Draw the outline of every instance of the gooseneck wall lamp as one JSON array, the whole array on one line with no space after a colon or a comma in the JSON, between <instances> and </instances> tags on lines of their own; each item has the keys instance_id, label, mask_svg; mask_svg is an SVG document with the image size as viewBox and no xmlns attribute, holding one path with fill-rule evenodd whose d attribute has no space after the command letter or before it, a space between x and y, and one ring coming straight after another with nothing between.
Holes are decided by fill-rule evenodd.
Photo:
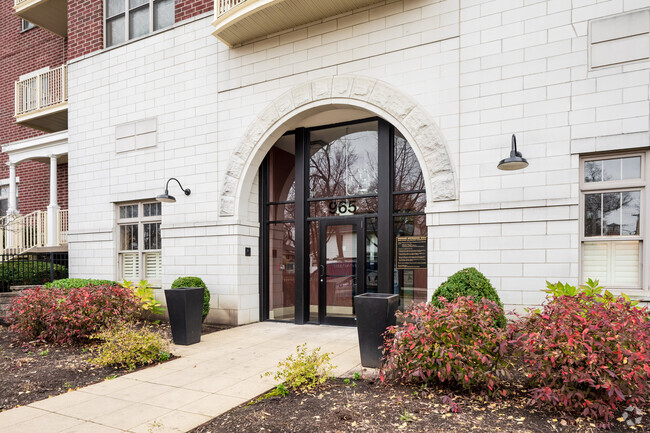
<instances>
[{"instance_id":1,"label":"gooseneck wall lamp","mask_svg":"<svg viewBox=\"0 0 650 433\"><path fill-rule=\"evenodd\" d=\"M516 142L516 138L514 134L512 136L512 146L511 151L509 157L502 160L498 163L497 168L501 170L505 170L509 171L522 169L527 167L529 165L526 159L523 158L521 153L517 151Z\"/></svg>"},{"instance_id":2,"label":"gooseneck wall lamp","mask_svg":"<svg viewBox=\"0 0 650 433\"><path fill-rule=\"evenodd\" d=\"M171 178L167 181L164 193L160 195L156 196L156 200L162 202L173 203L176 201L175 197L171 196L168 192L168 188L169 182L173 180L177 182L180 188L182 189L186 196L188 196L191 194L191 190L189 188L184 190L180 182L175 178Z\"/></svg>"}]
</instances>

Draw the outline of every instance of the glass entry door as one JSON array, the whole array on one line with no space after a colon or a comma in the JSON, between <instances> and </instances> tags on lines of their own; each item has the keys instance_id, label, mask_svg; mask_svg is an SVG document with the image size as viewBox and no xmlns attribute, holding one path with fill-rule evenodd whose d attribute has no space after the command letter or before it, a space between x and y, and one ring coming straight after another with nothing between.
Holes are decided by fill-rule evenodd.
<instances>
[{"instance_id":1,"label":"glass entry door","mask_svg":"<svg viewBox=\"0 0 650 433\"><path fill-rule=\"evenodd\" d=\"M363 223L363 218L345 217L347 218L330 218L320 221L319 288L318 314L320 323L339 325L355 325L355 315L353 301L355 295L363 293L364 289L363 279L358 277L364 274L364 265L363 246L365 241Z\"/></svg>"}]
</instances>

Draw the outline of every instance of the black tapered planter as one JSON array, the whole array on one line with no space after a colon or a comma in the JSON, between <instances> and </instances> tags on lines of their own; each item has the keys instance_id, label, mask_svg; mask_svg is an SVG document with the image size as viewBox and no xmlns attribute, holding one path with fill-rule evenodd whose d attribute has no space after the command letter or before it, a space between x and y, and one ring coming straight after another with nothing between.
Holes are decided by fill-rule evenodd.
<instances>
[{"instance_id":1,"label":"black tapered planter","mask_svg":"<svg viewBox=\"0 0 650 433\"><path fill-rule=\"evenodd\" d=\"M180 287L182 288L168 289L165 290L165 295L174 344L179 345L187 345L198 343L201 337L202 311L203 298L205 289L201 287Z\"/></svg>"},{"instance_id":2,"label":"black tapered planter","mask_svg":"<svg viewBox=\"0 0 650 433\"><path fill-rule=\"evenodd\" d=\"M362 367L379 368L382 356L382 347L384 343L383 334L388 327L396 324L396 319L395 315L399 302L399 296L395 294L379 293L365 293L354 297L354 304L356 313L358 334Z\"/></svg>"}]
</instances>

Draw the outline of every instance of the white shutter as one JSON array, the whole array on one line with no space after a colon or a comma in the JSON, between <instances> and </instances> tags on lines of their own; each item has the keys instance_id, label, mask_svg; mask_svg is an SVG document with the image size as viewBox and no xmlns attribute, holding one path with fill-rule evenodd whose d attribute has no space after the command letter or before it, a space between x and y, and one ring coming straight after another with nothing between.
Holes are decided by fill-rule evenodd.
<instances>
[{"instance_id":1,"label":"white shutter","mask_svg":"<svg viewBox=\"0 0 650 433\"><path fill-rule=\"evenodd\" d=\"M583 281L588 278L600 280L600 284L614 288L623 287L640 287L640 241L604 241L602 242L585 242L583 245Z\"/></svg>"},{"instance_id":2,"label":"white shutter","mask_svg":"<svg viewBox=\"0 0 650 433\"><path fill-rule=\"evenodd\" d=\"M153 252L151 253L145 253L145 279L150 280L157 280L161 279L162 275L162 261L161 252Z\"/></svg>"},{"instance_id":3,"label":"white shutter","mask_svg":"<svg viewBox=\"0 0 650 433\"><path fill-rule=\"evenodd\" d=\"M122 274L122 278L127 280L134 281L139 281L140 279L139 257L139 253L121 253Z\"/></svg>"},{"instance_id":4,"label":"white shutter","mask_svg":"<svg viewBox=\"0 0 650 433\"><path fill-rule=\"evenodd\" d=\"M626 241L624 242L612 242L612 268L613 278L612 282L616 285L640 287L639 250L639 241Z\"/></svg>"}]
</instances>

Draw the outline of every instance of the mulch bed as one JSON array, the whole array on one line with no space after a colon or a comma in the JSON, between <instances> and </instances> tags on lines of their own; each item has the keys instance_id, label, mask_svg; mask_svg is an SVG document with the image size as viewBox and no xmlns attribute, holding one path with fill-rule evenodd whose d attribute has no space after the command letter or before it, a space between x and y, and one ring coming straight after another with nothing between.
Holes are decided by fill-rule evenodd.
<instances>
[{"instance_id":1,"label":"mulch bed","mask_svg":"<svg viewBox=\"0 0 650 433\"><path fill-rule=\"evenodd\" d=\"M258 403L238 407L192 430L192 433L236 432L240 433L277 432L318 432L323 433L354 432L425 432L429 433L476 432L592 433L606 431L597 428L593 422L582 418L575 419L559 413L532 408L526 404L526 398L523 393L495 402L482 402L478 398L469 396L456 396L453 400L461 408L459 413L450 413L450 403L442 399L450 393L444 390L424 390L409 386L388 386L369 380L359 380L353 385L344 383L340 378L330 382L331 386L319 392L303 394L292 393L285 397L267 398ZM614 433L648 431L648 427L641 425L631 428L616 420L610 431Z\"/></svg>"},{"instance_id":2,"label":"mulch bed","mask_svg":"<svg viewBox=\"0 0 650 433\"><path fill-rule=\"evenodd\" d=\"M16 341L8 327L0 325L0 411L6 410L57 395L110 378L121 376L130 372L127 368L96 367L87 361L93 356L88 346L59 346L50 344L24 345ZM201 334L206 334L228 328L223 326L204 325ZM167 323L159 324L161 333L171 339L171 332Z\"/></svg>"}]
</instances>

